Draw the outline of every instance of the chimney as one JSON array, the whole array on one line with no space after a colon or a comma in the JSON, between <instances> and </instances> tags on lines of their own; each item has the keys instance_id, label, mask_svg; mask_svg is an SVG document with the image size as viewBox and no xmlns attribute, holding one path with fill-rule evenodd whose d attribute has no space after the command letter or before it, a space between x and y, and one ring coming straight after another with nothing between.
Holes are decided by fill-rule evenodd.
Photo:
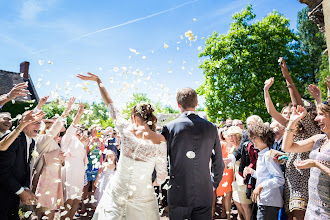
<instances>
[{"instance_id":1,"label":"chimney","mask_svg":"<svg viewBox=\"0 0 330 220\"><path fill-rule=\"evenodd\" d=\"M21 63L20 66L20 73L23 73L23 79L25 80L29 79L29 67L30 63L26 61L25 61Z\"/></svg>"}]
</instances>

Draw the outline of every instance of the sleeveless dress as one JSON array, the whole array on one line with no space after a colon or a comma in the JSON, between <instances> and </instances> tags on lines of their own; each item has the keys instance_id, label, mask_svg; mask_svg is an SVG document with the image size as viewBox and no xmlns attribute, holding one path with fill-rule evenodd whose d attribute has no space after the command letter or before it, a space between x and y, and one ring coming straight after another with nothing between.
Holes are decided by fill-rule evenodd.
<instances>
[{"instance_id":1,"label":"sleeveless dress","mask_svg":"<svg viewBox=\"0 0 330 220\"><path fill-rule=\"evenodd\" d=\"M309 200L306 213L305 215L305 219L316 219L321 220L326 219L330 219L330 177L319 169L313 166L310 170L310 176L308 185L309 187ZM330 148L324 150L320 152L320 148L323 144L325 135L315 142L313 149L310 154L310 159L316 160L324 165L329 168L330 166Z\"/></svg>"},{"instance_id":2,"label":"sleeveless dress","mask_svg":"<svg viewBox=\"0 0 330 220\"><path fill-rule=\"evenodd\" d=\"M153 144L151 141L139 139L130 131L131 125L119 112L111 102L108 106L110 114L121 137L121 155L117 165L117 169L114 175L104 191L101 199L96 209L93 219L105 219L109 220L114 219L140 219L149 220L160 219L158 209L158 204L152 184L152 174L155 168L157 173L156 182L160 185L164 182L167 176L167 147L165 142L158 144Z\"/></svg>"},{"instance_id":3,"label":"sleeveless dress","mask_svg":"<svg viewBox=\"0 0 330 220\"><path fill-rule=\"evenodd\" d=\"M232 191L232 184L234 180L234 175L233 168L228 168L226 166L223 172L223 176L219 185L217 189L216 190L216 194L219 198L219 196L225 196L223 195L229 192ZM228 158L228 154L232 154L235 150L235 148L233 145L231 148L227 148L226 143L221 143L222 151L222 157L224 158Z\"/></svg>"},{"instance_id":4,"label":"sleeveless dress","mask_svg":"<svg viewBox=\"0 0 330 220\"><path fill-rule=\"evenodd\" d=\"M303 160L309 159L310 152L305 152L303 153L290 153L285 165L285 176L284 193L285 209L286 213L291 212L295 210L301 210L305 211L307 207L308 201L308 180L310 176L310 169L297 169L294 164L295 162ZM314 135L322 133L319 128L315 123L310 111L304 120L301 120L302 125L304 130L295 134L293 142L304 140Z\"/></svg>"}]
</instances>

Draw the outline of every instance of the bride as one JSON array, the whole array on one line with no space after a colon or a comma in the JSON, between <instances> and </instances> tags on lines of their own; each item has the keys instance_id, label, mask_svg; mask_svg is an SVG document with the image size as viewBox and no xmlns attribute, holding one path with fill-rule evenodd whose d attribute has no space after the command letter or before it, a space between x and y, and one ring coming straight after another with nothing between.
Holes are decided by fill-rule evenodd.
<instances>
[{"instance_id":1,"label":"bride","mask_svg":"<svg viewBox=\"0 0 330 220\"><path fill-rule=\"evenodd\" d=\"M87 72L87 76L79 74L76 76L83 80L87 80L94 81L98 84L100 92L104 101L107 106L115 125L121 136L121 153L116 172L108 184L98 205L94 214L93 219L146 219L148 220L159 219L158 204L152 184L152 174L155 168L157 173L157 177L155 181L160 185L164 182L167 176L167 149L164 136L156 133L155 130L157 119L153 113L153 110L150 104L139 104L133 107L131 114L132 123L129 123L114 106L113 102L98 76Z\"/></svg>"}]
</instances>

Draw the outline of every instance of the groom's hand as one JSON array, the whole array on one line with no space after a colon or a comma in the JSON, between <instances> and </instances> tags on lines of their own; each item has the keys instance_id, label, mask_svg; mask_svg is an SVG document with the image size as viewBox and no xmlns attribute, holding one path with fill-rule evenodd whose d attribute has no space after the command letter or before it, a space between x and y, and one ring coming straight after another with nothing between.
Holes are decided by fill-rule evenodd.
<instances>
[{"instance_id":1,"label":"groom's hand","mask_svg":"<svg viewBox=\"0 0 330 220\"><path fill-rule=\"evenodd\" d=\"M34 193L33 194L30 190L26 189L20 194L19 195L19 196L22 202L26 205L32 205L36 204L37 198Z\"/></svg>"}]
</instances>

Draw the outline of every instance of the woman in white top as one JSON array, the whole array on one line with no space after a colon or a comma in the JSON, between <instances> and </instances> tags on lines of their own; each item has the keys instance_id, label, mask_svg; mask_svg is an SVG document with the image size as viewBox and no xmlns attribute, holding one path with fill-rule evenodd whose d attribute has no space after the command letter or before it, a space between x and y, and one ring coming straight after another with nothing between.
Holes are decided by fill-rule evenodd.
<instances>
[{"instance_id":1,"label":"woman in white top","mask_svg":"<svg viewBox=\"0 0 330 220\"><path fill-rule=\"evenodd\" d=\"M98 76L88 73L88 76L78 75L79 79L94 81L98 84L102 97L109 110L110 114L121 137L121 153L116 172L106 188L94 214L93 219L142 219L147 220L152 219L160 219L158 211L158 205L152 184L152 174L155 168L157 175L156 182L160 185L165 181L167 174L167 149L164 136L156 133L156 126L157 118L152 114L153 110L150 104L138 104L132 109L131 116L132 123L128 122L115 107L112 100Z\"/></svg>"},{"instance_id":2,"label":"woman in white top","mask_svg":"<svg viewBox=\"0 0 330 220\"><path fill-rule=\"evenodd\" d=\"M78 124L84 110L84 104L80 103L78 111L72 123L67 130L61 141L61 150L64 152L66 157L65 162L65 166L62 167L62 181L64 201L65 201L64 207L68 214L62 216L61 219L64 219L68 217L72 219L79 207L79 203L81 199L83 187L84 187L84 177L87 166L86 148L89 141L88 136L83 135L81 130L79 129Z\"/></svg>"}]
</instances>

